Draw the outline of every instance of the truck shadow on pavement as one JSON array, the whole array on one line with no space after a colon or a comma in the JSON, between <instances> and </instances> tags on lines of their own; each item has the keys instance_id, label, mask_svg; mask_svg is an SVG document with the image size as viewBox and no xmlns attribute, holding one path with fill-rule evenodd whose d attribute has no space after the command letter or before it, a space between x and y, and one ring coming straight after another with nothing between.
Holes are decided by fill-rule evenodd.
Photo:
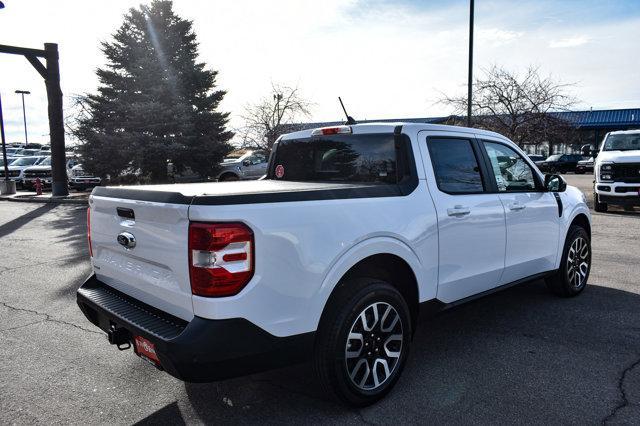
<instances>
[{"instance_id":1,"label":"truck shadow on pavement","mask_svg":"<svg viewBox=\"0 0 640 426\"><path fill-rule=\"evenodd\" d=\"M579 297L566 299L551 296L541 280L498 293L420 321L418 325L407 366L394 390L378 404L357 411L332 402L321 390L308 363L245 377L207 384L185 384L186 396L144 419L142 423L179 423L196 418L206 423L356 422L379 423L413 423L436 422L459 423L562 423L602 422L627 413L630 403L624 377L640 357L640 295L591 284Z\"/></svg>"}]
</instances>

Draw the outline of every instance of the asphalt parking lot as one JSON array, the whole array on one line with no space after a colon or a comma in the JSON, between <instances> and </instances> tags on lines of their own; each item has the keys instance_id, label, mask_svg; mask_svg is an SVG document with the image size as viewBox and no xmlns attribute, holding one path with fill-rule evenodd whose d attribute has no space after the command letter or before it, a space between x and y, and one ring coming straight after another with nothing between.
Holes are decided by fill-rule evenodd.
<instances>
[{"instance_id":1,"label":"asphalt parking lot","mask_svg":"<svg viewBox=\"0 0 640 426\"><path fill-rule=\"evenodd\" d=\"M75 291L89 271L85 238L85 208L78 206L0 201L0 360L0 423L262 423L437 423L638 424L640 420L640 248L640 214L618 211L593 215L593 267L588 289L576 299L561 299L550 295L541 280L502 292L419 322L408 366L393 393L376 405L360 410L345 408L326 399L319 389L307 364L210 384L186 384L156 370L129 351L121 352L108 344L105 335L86 321L75 304ZM590 192L592 176L567 176L568 182Z\"/></svg>"}]
</instances>

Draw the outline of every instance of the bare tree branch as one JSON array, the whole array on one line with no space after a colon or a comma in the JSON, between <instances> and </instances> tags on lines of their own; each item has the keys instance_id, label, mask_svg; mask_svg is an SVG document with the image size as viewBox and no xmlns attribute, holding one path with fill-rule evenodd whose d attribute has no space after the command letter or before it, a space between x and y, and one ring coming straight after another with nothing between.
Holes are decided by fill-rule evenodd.
<instances>
[{"instance_id":1,"label":"bare tree branch","mask_svg":"<svg viewBox=\"0 0 640 426\"><path fill-rule=\"evenodd\" d=\"M242 146L270 150L274 143L281 134L295 130L295 123L310 116L310 109L312 104L301 95L298 87L292 87L282 84L272 83L270 94L255 104L247 105L242 116L245 125L239 130Z\"/></svg>"},{"instance_id":2,"label":"bare tree branch","mask_svg":"<svg viewBox=\"0 0 640 426\"><path fill-rule=\"evenodd\" d=\"M508 137L520 145L546 142L550 144L567 137L570 126L549 113L556 111L567 111L575 104L577 100L565 92L573 85L560 83L548 76L542 77L537 67L531 66L521 75L495 65L490 68L482 70L482 76L475 79L472 106L474 126L498 132ZM453 97L445 96L441 99L441 103L453 106L455 113L462 116L467 112L467 97L462 95Z\"/></svg>"}]
</instances>

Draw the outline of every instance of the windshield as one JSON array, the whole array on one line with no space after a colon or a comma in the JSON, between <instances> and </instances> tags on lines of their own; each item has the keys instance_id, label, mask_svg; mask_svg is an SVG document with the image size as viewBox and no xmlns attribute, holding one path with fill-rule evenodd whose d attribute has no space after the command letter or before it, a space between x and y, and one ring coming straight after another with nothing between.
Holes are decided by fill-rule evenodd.
<instances>
[{"instance_id":1,"label":"windshield","mask_svg":"<svg viewBox=\"0 0 640 426\"><path fill-rule=\"evenodd\" d=\"M618 150L622 151L633 150L640 150L640 133L636 133L632 134L613 134L608 136L605 142L603 149L605 151L611 151Z\"/></svg>"},{"instance_id":2,"label":"windshield","mask_svg":"<svg viewBox=\"0 0 640 426\"><path fill-rule=\"evenodd\" d=\"M546 161L558 161L561 157L563 155L559 154L555 154L557 155L552 155L547 158Z\"/></svg>"},{"instance_id":3,"label":"windshield","mask_svg":"<svg viewBox=\"0 0 640 426\"><path fill-rule=\"evenodd\" d=\"M39 159L39 157L23 157L15 160L10 164L13 166L28 166L36 164Z\"/></svg>"},{"instance_id":4,"label":"windshield","mask_svg":"<svg viewBox=\"0 0 640 426\"><path fill-rule=\"evenodd\" d=\"M270 177L280 180L299 181L363 182L393 184L397 183L395 142L393 134L357 134L355 135L336 135L301 139L281 140L277 147L274 160L274 167Z\"/></svg>"},{"instance_id":5,"label":"windshield","mask_svg":"<svg viewBox=\"0 0 640 426\"><path fill-rule=\"evenodd\" d=\"M51 164L51 157L46 157L43 161L38 164L40 166L50 166Z\"/></svg>"},{"instance_id":6,"label":"windshield","mask_svg":"<svg viewBox=\"0 0 640 426\"><path fill-rule=\"evenodd\" d=\"M246 152L242 151L240 152L233 152L223 159L223 162L228 162L240 160L240 159L245 157L251 154L251 152Z\"/></svg>"}]
</instances>

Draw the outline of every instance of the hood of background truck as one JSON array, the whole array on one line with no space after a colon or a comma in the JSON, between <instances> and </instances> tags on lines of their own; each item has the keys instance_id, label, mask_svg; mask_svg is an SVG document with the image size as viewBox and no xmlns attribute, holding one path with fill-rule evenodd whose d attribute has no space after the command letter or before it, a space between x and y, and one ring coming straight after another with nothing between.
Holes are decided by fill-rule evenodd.
<instances>
[{"instance_id":1,"label":"hood of background truck","mask_svg":"<svg viewBox=\"0 0 640 426\"><path fill-rule=\"evenodd\" d=\"M597 158L597 163L603 162L626 163L633 163L640 162L640 150L636 150L632 151L604 151L600 152Z\"/></svg>"}]
</instances>

